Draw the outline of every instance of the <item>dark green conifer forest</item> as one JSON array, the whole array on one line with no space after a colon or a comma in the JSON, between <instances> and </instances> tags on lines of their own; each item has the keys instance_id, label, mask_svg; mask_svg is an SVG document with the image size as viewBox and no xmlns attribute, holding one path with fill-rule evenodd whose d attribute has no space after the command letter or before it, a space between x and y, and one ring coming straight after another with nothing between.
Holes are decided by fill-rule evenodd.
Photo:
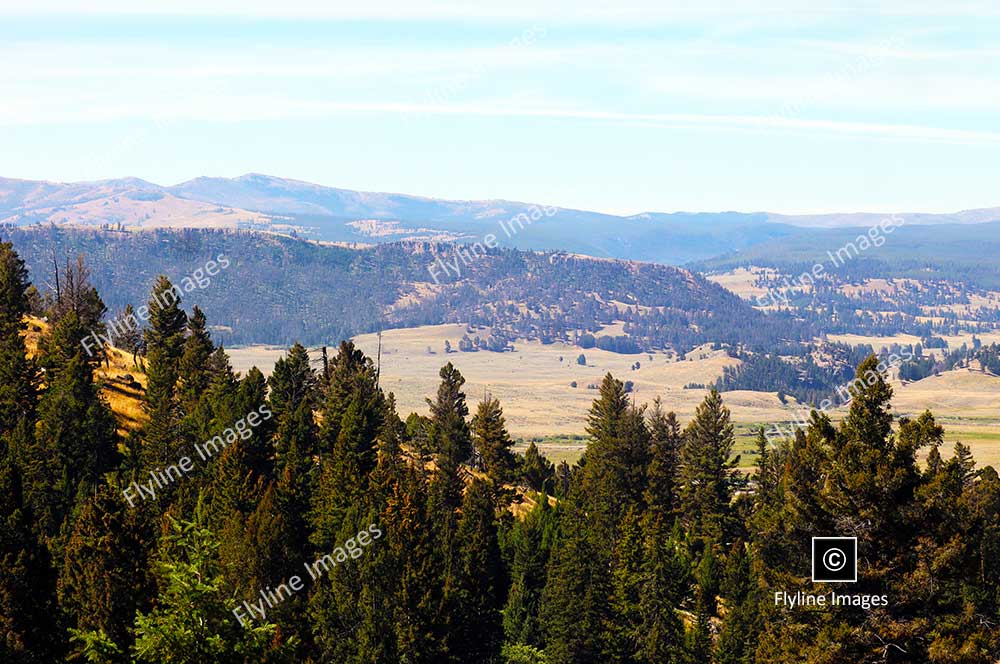
<instances>
[{"instance_id":1,"label":"dark green conifer forest","mask_svg":"<svg viewBox=\"0 0 1000 664\"><path fill-rule=\"evenodd\" d=\"M555 467L532 446L524 456L513 453L500 401L468 402L459 368L446 363L426 417L397 413L394 396L381 388L376 363L347 341L319 368L296 343L266 379L258 369L238 375L209 331L212 314L166 296L172 284L162 277L149 297L150 318L141 340L130 341L147 378L141 428L123 435L93 373L103 358L86 353L80 341L102 322L106 309L81 266L73 287L47 296L47 329L35 354L26 347L28 271L10 243L0 245L0 663L299 663L611 664L892 663L993 664L1000 659L1000 478L992 467L979 468L965 446L942 451L943 430L929 411L912 420L893 416L891 388L885 379L865 383L839 424L816 412L806 428L774 448L760 431L756 470L748 475L735 469L733 425L721 395L712 389L690 422L680 423L667 403L638 404L616 377L605 376L586 422L589 446L577 465ZM857 537L858 582L823 584L809 580L812 536ZM789 607L775 604L775 592L887 595L886 606ZM135 490L184 457L194 462L148 496ZM294 574L303 587L275 600L274 592ZM224 443L204 460L193 451L212 439ZM878 366L873 356L856 368L861 377ZM267 599L265 618L245 608ZM326 559L313 579L305 566Z\"/></svg>"}]
</instances>

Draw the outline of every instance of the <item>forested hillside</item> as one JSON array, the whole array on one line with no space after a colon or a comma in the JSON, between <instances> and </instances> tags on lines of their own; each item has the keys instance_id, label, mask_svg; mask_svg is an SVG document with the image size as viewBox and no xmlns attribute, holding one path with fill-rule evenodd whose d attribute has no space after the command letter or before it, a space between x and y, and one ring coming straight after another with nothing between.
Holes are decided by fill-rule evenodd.
<instances>
[{"instance_id":1,"label":"forested hillside","mask_svg":"<svg viewBox=\"0 0 1000 664\"><path fill-rule=\"evenodd\" d=\"M733 426L720 394L711 391L690 422L681 424L664 403L636 405L616 378L606 375L587 421L588 448L578 465L553 467L531 446L523 457L512 454L500 403L487 395L473 407L467 401L460 372L446 363L427 416L397 414L393 394L383 392L374 363L348 342L316 371L302 346L294 345L266 380L257 369L236 376L207 328L213 315L166 296L173 284L158 278L149 297L150 320L145 330L143 419L124 439L93 375L102 355L85 353L83 339L104 317L103 298L80 271L55 294L40 288L50 326L30 357L23 336L31 295L26 267L9 243L0 243L0 634L0 662L232 662L645 664L882 662L994 664L1000 652L1000 478L992 467L978 469L964 445L942 458L942 430L929 412L916 419L893 421L892 391L870 357L857 368L862 387L839 426L817 413L806 430L770 449L761 431L753 477L734 472ZM856 536L859 555L857 584L811 584L810 539L817 535ZM777 605L774 594L830 591L887 598L884 603L808 609Z\"/></svg>"},{"instance_id":2,"label":"forested hillside","mask_svg":"<svg viewBox=\"0 0 1000 664\"><path fill-rule=\"evenodd\" d=\"M626 321L625 333L641 349L671 349L682 352L707 340L758 347L809 337L807 330L791 321L770 319L729 292L688 271L667 266L491 248L468 259L459 256L454 245L421 242L395 243L357 249L318 244L272 234L202 230L126 233L49 227L41 229L7 229L4 233L25 258L35 283L54 283L56 267L83 254L93 280L113 314L144 301L158 274L168 274L177 283L205 267L206 262L226 255L230 265L188 294L189 301L211 312L222 343L328 344L376 329L456 322L489 329L500 348L517 338L575 341L577 333L594 332L618 319ZM454 265L445 273L441 264Z\"/></svg>"},{"instance_id":3,"label":"forested hillside","mask_svg":"<svg viewBox=\"0 0 1000 664\"><path fill-rule=\"evenodd\" d=\"M878 248L837 266L836 274L843 280L856 282L866 278L913 279L963 283L973 287L993 289L1000 288L1000 268L994 258L1000 250L1000 223L918 225L920 220L896 229ZM795 276L811 270L814 264L828 262L828 252L834 252L852 242L869 229L851 228L801 230L782 238L759 243L755 246L713 258L691 262L688 267L701 271L717 270L750 265L775 267ZM872 218L873 225L886 218ZM994 213L992 220L1000 214Z\"/></svg>"}]
</instances>

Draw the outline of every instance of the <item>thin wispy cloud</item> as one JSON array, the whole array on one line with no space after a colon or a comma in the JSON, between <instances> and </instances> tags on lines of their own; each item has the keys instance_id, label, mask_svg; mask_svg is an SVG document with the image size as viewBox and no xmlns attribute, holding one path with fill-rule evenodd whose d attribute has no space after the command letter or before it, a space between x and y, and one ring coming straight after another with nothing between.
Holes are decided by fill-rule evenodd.
<instances>
[{"instance_id":1,"label":"thin wispy cloud","mask_svg":"<svg viewBox=\"0 0 1000 664\"><path fill-rule=\"evenodd\" d=\"M650 88L666 95L719 101L752 101L765 102L781 113L821 112L825 109L931 109L993 110L1000 108L1000 78L991 74L950 76L942 73L915 73L910 76L892 75L880 72L860 74L833 71L827 74L812 76L747 75L737 76L714 73L699 75L673 75L656 77L647 82Z\"/></svg>"},{"instance_id":2,"label":"thin wispy cloud","mask_svg":"<svg viewBox=\"0 0 1000 664\"><path fill-rule=\"evenodd\" d=\"M0 172L68 180L135 175L168 182L207 173L234 175L254 169L331 183L339 171L353 188L441 193L437 178L445 178L455 194L555 200L561 187L565 203L606 209L719 207L718 190L733 198L726 207L764 209L835 207L827 198L852 195L855 206L958 207L996 204L987 174L1000 157L1000 52L993 37L1000 28L1000 8L987 3L887 2L861 4L780 2L591 2L377 2L373 3L263 2L152 2L40 0L30 4L0 0L0 128ZM941 163L962 186L937 187ZM623 178L629 187L606 188L607 177ZM689 197L686 203L656 201L675 196ZM793 190L803 197L783 205Z\"/></svg>"},{"instance_id":3,"label":"thin wispy cloud","mask_svg":"<svg viewBox=\"0 0 1000 664\"><path fill-rule=\"evenodd\" d=\"M233 121L318 118L344 114L373 113L399 116L408 119L424 116L449 116L580 120L667 129L720 129L742 131L794 131L903 140L975 144L1000 142L1000 132L971 130L919 125L811 119L764 115L638 113L515 105L440 104L407 102L340 102L293 100L277 100L273 98L217 95L193 100L163 98L147 104L125 103L106 106L91 104L61 112L44 99L35 104L25 100L0 108L0 124L11 126L86 120L93 122L132 119L153 119L160 124L190 120L216 121L223 118Z\"/></svg>"},{"instance_id":4,"label":"thin wispy cloud","mask_svg":"<svg viewBox=\"0 0 1000 664\"><path fill-rule=\"evenodd\" d=\"M36 0L30 4L9 0L0 3L0 13L15 15L58 13L102 15L150 15L295 17L388 20L497 19L520 19L528 17L549 17L566 20L587 21L627 20L641 21L732 16L736 14L773 14L783 16L826 16L863 15L886 16L997 15L1000 11L996 4L984 1L957 1L946 4L927 0L842 3L827 0L805 3L788 0L771 0L761 3L750 0L717 0L695 3L678 0L621 0L615 3L597 2L593 0L550 0L541 3L530 0L508 0L502 3L453 0L427 0L417 3L400 0L373 0L369 2L327 2L312 0L289 0L280 4L261 0L150 0L146 2L132 2L128 0L90 0L86 3L69 0Z\"/></svg>"}]
</instances>

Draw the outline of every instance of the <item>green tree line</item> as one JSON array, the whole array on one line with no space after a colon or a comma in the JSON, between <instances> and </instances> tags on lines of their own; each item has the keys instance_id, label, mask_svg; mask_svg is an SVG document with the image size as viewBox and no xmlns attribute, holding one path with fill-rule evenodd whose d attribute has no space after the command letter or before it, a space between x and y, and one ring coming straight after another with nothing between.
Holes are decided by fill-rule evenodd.
<instances>
[{"instance_id":1,"label":"green tree line","mask_svg":"<svg viewBox=\"0 0 1000 664\"><path fill-rule=\"evenodd\" d=\"M818 413L793 439L769 449L761 431L757 469L750 477L737 471L732 422L719 393L711 390L685 427L661 402L637 406L621 381L607 375L587 419L588 447L578 464L553 466L533 447L515 456L500 402L488 396L470 409L459 370L447 363L426 414L401 418L372 361L347 341L325 364L314 368L304 347L294 344L266 379L256 368L238 376L209 333L206 313L162 296L172 285L161 277L150 297L151 318L144 334L146 377L141 428L123 436L94 376L99 357L84 354L80 341L105 315L99 294L84 280L50 298L48 330L31 356L23 338L30 290L25 265L9 243L0 247L0 662L202 662L747 664L753 662L887 662L994 663L1000 654L1000 479L992 468L977 469L968 448L959 444L947 460L940 452L944 432L929 412L915 419L893 418L887 381L868 382L838 425ZM842 534L859 540L858 583L837 590L889 595L888 607L791 610L774 606L773 592L823 592L809 581L810 537ZM241 625L231 611L374 523L384 533L376 543L267 612L267 618ZM275 415L151 498L130 506L121 492L262 407ZM876 358L859 365L859 376L875 368Z\"/></svg>"}]
</instances>

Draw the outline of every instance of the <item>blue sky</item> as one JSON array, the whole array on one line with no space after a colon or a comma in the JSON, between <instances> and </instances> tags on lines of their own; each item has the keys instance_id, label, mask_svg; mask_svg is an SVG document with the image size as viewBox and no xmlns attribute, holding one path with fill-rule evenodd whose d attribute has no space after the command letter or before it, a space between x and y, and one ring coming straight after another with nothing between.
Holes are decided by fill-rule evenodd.
<instances>
[{"instance_id":1,"label":"blue sky","mask_svg":"<svg viewBox=\"0 0 1000 664\"><path fill-rule=\"evenodd\" d=\"M354 189L401 192L451 198L504 198L621 213L685 210L856 211L943 211L1000 205L1000 8L994 3L852 2L735 2L702 4L662 2L364 2L152 2L35 0L31 3L0 1L0 176L70 181L133 175L166 185L201 175L231 176L259 172Z\"/></svg>"}]
</instances>

